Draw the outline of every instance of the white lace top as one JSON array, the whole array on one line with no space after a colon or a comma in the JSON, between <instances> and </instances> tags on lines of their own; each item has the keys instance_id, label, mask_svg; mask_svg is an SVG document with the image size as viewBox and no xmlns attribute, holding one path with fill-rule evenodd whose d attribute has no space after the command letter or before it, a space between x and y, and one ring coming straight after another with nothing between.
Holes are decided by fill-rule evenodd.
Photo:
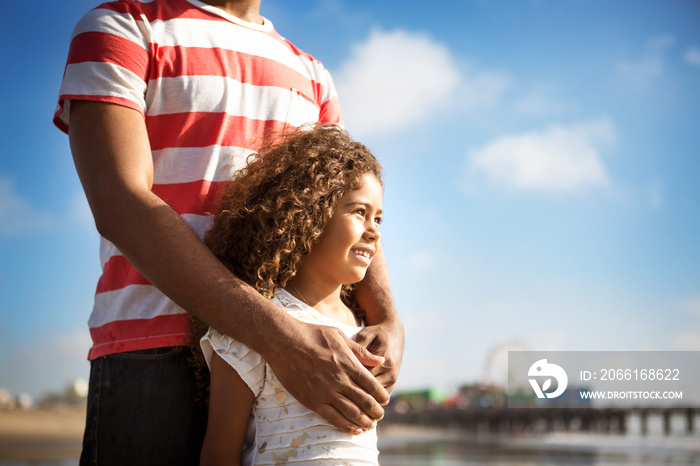
<instances>
[{"instance_id":1,"label":"white lace top","mask_svg":"<svg viewBox=\"0 0 700 466\"><path fill-rule=\"evenodd\" d=\"M376 429L356 436L339 431L314 412L303 406L286 391L269 366L260 355L244 344L209 328L208 332L200 342L209 366L214 351L236 370L255 395L253 410L250 418L243 460L244 465L308 464L339 465L378 465L378 455ZM298 320L313 324L338 327L351 339L362 327L349 326L334 321L298 300L283 289L278 289L276 297L272 301Z\"/></svg>"}]
</instances>

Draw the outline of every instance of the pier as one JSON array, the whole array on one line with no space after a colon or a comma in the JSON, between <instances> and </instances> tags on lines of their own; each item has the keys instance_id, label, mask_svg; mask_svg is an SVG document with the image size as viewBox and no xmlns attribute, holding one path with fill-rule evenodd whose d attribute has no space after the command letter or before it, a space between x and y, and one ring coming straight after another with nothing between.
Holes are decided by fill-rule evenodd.
<instances>
[{"instance_id":1,"label":"pier","mask_svg":"<svg viewBox=\"0 0 700 466\"><path fill-rule=\"evenodd\" d=\"M647 436L650 432L649 424L651 420L660 421L662 434L695 435L697 418L700 413L700 407L628 408L484 408L471 407L464 409L439 407L434 409L413 410L402 413L394 411L388 411L383 422L389 424L403 424L436 427L456 428L477 434L515 434L525 432L534 432L539 433L561 431L588 432L618 434L626 434L629 430L630 420L634 418L639 422L639 433ZM677 426L682 423L682 432L674 432L673 426Z\"/></svg>"}]
</instances>

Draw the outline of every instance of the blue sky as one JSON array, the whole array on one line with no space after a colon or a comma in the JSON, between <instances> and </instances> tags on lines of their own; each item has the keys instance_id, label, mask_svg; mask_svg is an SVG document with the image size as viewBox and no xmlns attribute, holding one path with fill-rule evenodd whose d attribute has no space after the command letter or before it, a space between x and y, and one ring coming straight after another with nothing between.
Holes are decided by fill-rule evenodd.
<instances>
[{"instance_id":1,"label":"blue sky","mask_svg":"<svg viewBox=\"0 0 700 466\"><path fill-rule=\"evenodd\" d=\"M396 299L408 333L400 388L451 387L488 376L486 361L495 348L506 346L542 350L700 350L700 4L695 1L459 1L411 2L315 1L263 1L262 11L282 34L325 63L335 77L349 132L371 148L386 166L384 238ZM0 170L0 387L35 395L62 389L72 378L87 377L88 317L99 269L96 234L70 156L67 139L51 122L72 28L81 15L99 2L44 2L29 15L23 5L9 2L0 21L7 37L0 49L5 68L0 77L4 93Z\"/></svg>"}]
</instances>

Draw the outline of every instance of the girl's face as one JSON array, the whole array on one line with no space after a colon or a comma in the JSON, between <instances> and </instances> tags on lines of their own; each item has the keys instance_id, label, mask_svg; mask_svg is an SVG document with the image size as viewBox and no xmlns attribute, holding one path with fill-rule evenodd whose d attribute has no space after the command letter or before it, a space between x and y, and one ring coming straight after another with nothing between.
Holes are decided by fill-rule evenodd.
<instances>
[{"instance_id":1,"label":"girl's face","mask_svg":"<svg viewBox=\"0 0 700 466\"><path fill-rule=\"evenodd\" d=\"M340 198L333 215L329 220L322 236L299 265L298 273L312 273L315 279L330 284L348 284L355 283L363 279L367 269L380 246L380 233L378 228L382 218L382 187L379 181L374 175L366 174L360 178L361 184L360 188L346 194Z\"/></svg>"}]
</instances>

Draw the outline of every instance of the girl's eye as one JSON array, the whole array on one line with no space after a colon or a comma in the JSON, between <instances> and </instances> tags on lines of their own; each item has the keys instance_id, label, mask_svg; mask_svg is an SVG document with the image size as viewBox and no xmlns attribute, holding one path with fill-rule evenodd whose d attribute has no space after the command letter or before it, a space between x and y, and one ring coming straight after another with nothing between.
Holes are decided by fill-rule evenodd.
<instances>
[{"instance_id":1,"label":"girl's eye","mask_svg":"<svg viewBox=\"0 0 700 466\"><path fill-rule=\"evenodd\" d=\"M360 214L358 215L363 216L365 215L365 209L363 208L359 208L354 211L354 213Z\"/></svg>"},{"instance_id":2,"label":"girl's eye","mask_svg":"<svg viewBox=\"0 0 700 466\"><path fill-rule=\"evenodd\" d=\"M374 220L374 222L378 225L380 225L381 224L383 219L381 218L383 217L376 217Z\"/></svg>"}]
</instances>

